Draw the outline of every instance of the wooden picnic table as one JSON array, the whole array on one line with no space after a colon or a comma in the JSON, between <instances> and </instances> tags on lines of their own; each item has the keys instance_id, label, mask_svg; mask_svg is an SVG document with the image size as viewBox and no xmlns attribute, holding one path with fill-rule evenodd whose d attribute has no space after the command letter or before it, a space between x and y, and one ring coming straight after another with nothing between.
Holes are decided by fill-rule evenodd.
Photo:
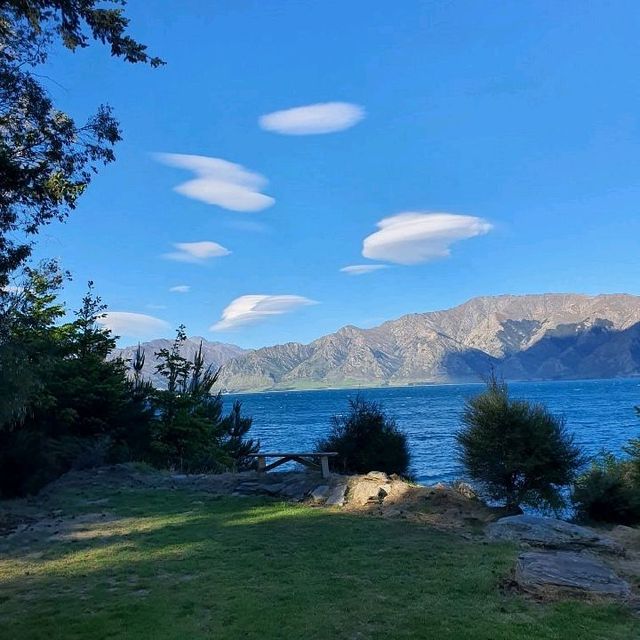
<instances>
[{"instance_id":1,"label":"wooden picnic table","mask_svg":"<svg viewBox=\"0 0 640 640\"><path fill-rule=\"evenodd\" d=\"M322 477L327 478L330 474L328 460L329 457L338 456L337 452L260 452L246 456L252 458L258 458L258 472L267 472L289 461L297 462L304 465L312 468L316 468L320 467ZM279 458L270 464L265 463L267 458ZM320 465L315 462L319 457Z\"/></svg>"}]
</instances>

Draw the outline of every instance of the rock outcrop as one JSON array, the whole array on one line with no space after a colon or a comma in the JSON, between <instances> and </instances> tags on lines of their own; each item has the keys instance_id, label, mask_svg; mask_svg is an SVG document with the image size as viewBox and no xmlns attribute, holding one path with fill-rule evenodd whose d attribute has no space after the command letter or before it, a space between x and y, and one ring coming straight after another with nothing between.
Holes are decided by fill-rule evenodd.
<instances>
[{"instance_id":1,"label":"rock outcrop","mask_svg":"<svg viewBox=\"0 0 640 640\"><path fill-rule=\"evenodd\" d=\"M599 559L586 554L568 551L540 552L541 551L523 553L518 559L515 570L515 581L522 590L537 596L550 597L558 595L581 596L601 596L627 598L631 595L630 585L616 574L612 569Z\"/></svg>"},{"instance_id":2,"label":"rock outcrop","mask_svg":"<svg viewBox=\"0 0 640 640\"><path fill-rule=\"evenodd\" d=\"M604 553L623 554L623 548L611 538L600 534L592 529L573 524L557 519L523 514L501 518L488 526L487 533L488 537L495 540L506 540L551 549L578 551L586 549Z\"/></svg>"}]
</instances>

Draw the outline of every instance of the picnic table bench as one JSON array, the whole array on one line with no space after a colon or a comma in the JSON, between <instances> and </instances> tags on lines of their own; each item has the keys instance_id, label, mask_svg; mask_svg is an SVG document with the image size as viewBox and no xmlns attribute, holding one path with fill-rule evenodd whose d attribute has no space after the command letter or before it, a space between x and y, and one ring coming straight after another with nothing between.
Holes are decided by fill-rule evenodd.
<instances>
[{"instance_id":1,"label":"picnic table bench","mask_svg":"<svg viewBox=\"0 0 640 640\"><path fill-rule=\"evenodd\" d=\"M330 474L328 460L329 457L338 456L337 452L314 452L260 452L246 456L252 458L258 458L258 472L267 472L287 462L293 461L312 468L320 468L322 477L327 478ZM279 458L269 464L265 463L267 458ZM315 460L320 459L320 466Z\"/></svg>"}]
</instances>

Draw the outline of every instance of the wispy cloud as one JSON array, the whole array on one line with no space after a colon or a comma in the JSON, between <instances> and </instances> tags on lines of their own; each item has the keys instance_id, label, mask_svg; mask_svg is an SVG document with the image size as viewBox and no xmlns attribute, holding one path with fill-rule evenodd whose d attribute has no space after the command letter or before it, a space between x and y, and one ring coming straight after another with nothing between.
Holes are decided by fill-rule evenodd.
<instances>
[{"instance_id":1,"label":"wispy cloud","mask_svg":"<svg viewBox=\"0 0 640 640\"><path fill-rule=\"evenodd\" d=\"M178 293L188 293L192 287L188 285L177 285L169 288L169 292Z\"/></svg>"},{"instance_id":2,"label":"wispy cloud","mask_svg":"<svg viewBox=\"0 0 640 640\"><path fill-rule=\"evenodd\" d=\"M149 315L129 312L113 311L108 311L104 317L98 319L98 323L108 328L116 335L133 338L140 338L157 337L171 327L169 323L158 318Z\"/></svg>"},{"instance_id":3,"label":"wispy cloud","mask_svg":"<svg viewBox=\"0 0 640 640\"><path fill-rule=\"evenodd\" d=\"M233 300L223 311L221 320L209 328L213 331L221 331L266 320L271 317L288 313L305 306L317 304L317 302L301 296L293 295L244 295Z\"/></svg>"},{"instance_id":4,"label":"wispy cloud","mask_svg":"<svg viewBox=\"0 0 640 640\"><path fill-rule=\"evenodd\" d=\"M373 272L378 270L387 268L389 265L379 264L360 264L358 265L352 265L346 266L340 269L340 271L349 275L353 276L362 275Z\"/></svg>"},{"instance_id":5,"label":"wispy cloud","mask_svg":"<svg viewBox=\"0 0 640 640\"><path fill-rule=\"evenodd\" d=\"M15 285L9 285L2 287L2 290L7 293L12 294L19 294L23 292L24 291L24 287Z\"/></svg>"},{"instance_id":6,"label":"wispy cloud","mask_svg":"<svg viewBox=\"0 0 640 640\"><path fill-rule=\"evenodd\" d=\"M492 225L484 219L471 216L442 213L405 212L386 218L377 223L379 230L364 239L362 255L367 258L408 265L415 264L449 256L451 245L455 242L488 233L492 229Z\"/></svg>"},{"instance_id":7,"label":"wispy cloud","mask_svg":"<svg viewBox=\"0 0 640 640\"><path fill-rule=\"evenodd\" d=\"M202 263L211 258L227 256L232 252L218 243L210 241L202 241L198 242L178 243L173 244L176 250L162 255L166 259L183 262L196 263Z\"/></svg>"},{"instance_id":8,"label":"wispy cloud","mask_svg":"<svg viewBox=\"0 0 640 640\"><path fill-rule=\"evenodd\" d=\"M212 205L216 205L229 210L243 212L260 211L275 204L275 199L260 192L269 183L264 176L250 171L240 165L218 158L197 155L162 153L155 156L163 164L195 172L196 177L175 187L175 191L187 197Z\"/></svg>"},{"instance_id":9,"label":"wispy cloud","mask_svg":"<svg viewBox=\"0 0 640 640\"><path fill-rule=\"evenodd\" d=\"M362 120L365 116L364 108L355 104L343 102L327 102L314 104L278 111L264 115L259 118L259 125L265 130L287 135L303 135L332 133L350 128Z\"/></svg>"}]
</instances>

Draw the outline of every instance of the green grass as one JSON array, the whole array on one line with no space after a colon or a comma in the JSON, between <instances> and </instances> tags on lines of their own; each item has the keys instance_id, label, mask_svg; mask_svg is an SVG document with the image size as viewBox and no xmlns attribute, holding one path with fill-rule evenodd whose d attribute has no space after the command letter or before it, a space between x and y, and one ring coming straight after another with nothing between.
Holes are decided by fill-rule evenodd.
<instances>
[{"instance_id":1,"label":"green grass","mask_svg":"<svg viewBox=\"0 0 640 640\"><path fill-rule=\"evenodd\" d=\"M509 639L628 639L640 636L640 622L620 606L568 602L542 605L500 590L499 585L512 567L517 550L510 546L473 542L415 524L240 498L219 499L185 492L119 491L110 494L97 490L80 495L60 495L48 506L76 516L101 509L118 518L97 525L92 538L47 540L49 533L27 548L16 545L0 558L0 637L4 640L41 639L234 639L243 638L368 639L409 638L494 640ZM109 502L98 507L87 502L106 496Z\"/></svg>"}]
</instances>

